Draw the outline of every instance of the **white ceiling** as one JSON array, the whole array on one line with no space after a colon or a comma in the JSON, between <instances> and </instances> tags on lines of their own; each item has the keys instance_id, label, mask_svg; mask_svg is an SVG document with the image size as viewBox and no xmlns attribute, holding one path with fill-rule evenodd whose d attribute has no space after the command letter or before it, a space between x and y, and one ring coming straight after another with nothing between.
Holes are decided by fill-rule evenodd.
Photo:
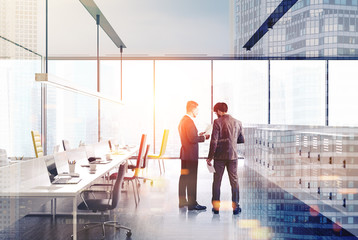
<instances>
[{"instance_id":1,"label":"white ceiling","mask_svg":"<svg viewBox=\"0 0 358 240\"><path fill-rule=\"evenodd\" d=\"M124 55L132 56L137 55L161 56L172 55L197 55L220 56L231 53L230 35L229 0L95 0L100 9L127 47L124 51ZM96 56L96 22L78 0L49 1L49 45L49 56ZM119 56L119 50L101 29L100 34L100 56ZM44 40L44 16L40 20L40 42ZM42 5L40 12L44 13ZM44 48L40 51L44 53Z\"/></svg>"}]
</instances>

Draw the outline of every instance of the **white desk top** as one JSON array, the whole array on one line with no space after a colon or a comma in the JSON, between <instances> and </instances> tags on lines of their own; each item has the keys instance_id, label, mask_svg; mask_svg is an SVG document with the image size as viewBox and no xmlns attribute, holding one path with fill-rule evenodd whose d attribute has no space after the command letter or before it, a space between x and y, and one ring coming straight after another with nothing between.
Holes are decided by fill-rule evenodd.
<instances>
[{"instance_id":1,"label":"white desk top","mask_svg":"<svg viewBox=\"0 0 358 240\"><path fill-rule=\"evenodd\" d=\"M87 159L82 159L77 162L75 172L80 174L81 181L76 184L51 184L49 178L46 166L44 160L46 157L30 160L22 163L14 164L8 166L0 167L0 196L23 197L73 197L78 195L83 190L89 187L97 179L103 176L112 169L121 164L138 151L138 146L125 151L123 151L118 155L112 155L113 160L106 164L97 164L97 168L95 174L90 174L89 167L81 167L81 165L88 165Z\"/></svg>"}]
</instances>

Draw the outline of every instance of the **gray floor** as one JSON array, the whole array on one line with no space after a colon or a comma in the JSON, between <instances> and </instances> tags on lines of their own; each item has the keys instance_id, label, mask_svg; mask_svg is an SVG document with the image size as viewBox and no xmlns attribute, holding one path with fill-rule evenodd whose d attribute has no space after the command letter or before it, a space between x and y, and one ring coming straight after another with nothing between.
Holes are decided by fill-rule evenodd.
<instances>
[{"instance_id":1,"label":"gray floor","mask_svg":"<svg viewBox=\"0 0 358 240\"><path fill-rule=\"evenodd\" d=\"M222 184L221 207L219 216L212 214L210 205L212 176L208 171L205 164L205 160L200 160L198 178L198 202L208 207L208 211L190 211L178 208L178 200L177 193L180 170L180 160L166 160L166 174L160 177L157 164L153 162L150 163L148 175L154 177L154 183L152 187L149 182L142 184L140 189L141 199L138 207L135 206L132 192L123 193L119 207L108 215L107 219L116 220L132 229L133 234L131 238L126 238L126 231L116 231L110 228L106 229L107 239L131 239L136 240L163 239L213 239L218 240L245 239L357 239L346 231L341 229L337 230L334 224L319 214L312 215L308 206L296 199L291 198L283 199L284 191L264 179L254 171L245 167L241 161L239 166L241 202L240 202L243 212L237 216L233 216L231 206L231 192L227 174L225 173ZM72 217L68 215L58 216L54 222L50 216L28 216L20 220L10 227L0 233L0 239L70 239L72 231ZM101 239L101 229L94 229L79 234L79 239ZM84 223L99 220L99 215L80 215L79 220L79 229ZM71 202L59 202L58 212L71 212Z\"/></svg>"}]
</instances>

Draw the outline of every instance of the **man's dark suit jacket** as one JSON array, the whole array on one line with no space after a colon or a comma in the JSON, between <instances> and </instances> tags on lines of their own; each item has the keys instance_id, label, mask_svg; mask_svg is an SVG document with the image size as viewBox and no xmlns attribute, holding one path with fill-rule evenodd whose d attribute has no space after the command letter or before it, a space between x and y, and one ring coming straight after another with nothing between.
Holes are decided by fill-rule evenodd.
<instances>
[{"instance_id":1,"label":"man's dark suit jacket","mask_svg":"<svg viewBox=\"0 0 358 240\"><path fill-rule=\"evenodd\" d=\"M228 114L225 115L215 120L214 119L213 129L211 137L210 148L208 158L216 160L237 160L238 158L237 146L240 133L243 135L243 130L241 121L234 118Z\"/></svg>"},{"instance_id":2,"label":"man's dark suit jacket","mask_svg":"<svg viewBox=\"0 0 358 240\"><path fill-rule=\"evenodd\" d=\"M181 120L178 128L182 145L180 153L180 159L183 160L198 160L199 150L198 142L204 142L205 140L205 136L198 136L198 131L193 121L189 116L185 115Z\"/></svg>"}]
</instances>

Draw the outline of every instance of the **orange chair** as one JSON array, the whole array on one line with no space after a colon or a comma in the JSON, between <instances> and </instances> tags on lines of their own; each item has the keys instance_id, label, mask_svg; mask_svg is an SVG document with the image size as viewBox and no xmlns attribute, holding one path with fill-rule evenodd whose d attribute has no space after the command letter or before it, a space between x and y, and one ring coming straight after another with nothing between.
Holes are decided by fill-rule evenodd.
<instances>
[{"instance_id":1,"label":"orange chair","mask_svg":"<svg viewBox=\"0 0 358 240\"><path fill-rule=\"evenodd\" d=\"M124 181L130 181L132 184L135 202L136 206L137 206L139 201L140 201L138 186L139 186L139 172L143 164L143 161L145 153L146 140L147 136L146 134L142 134L140 145L137 158L136 165L128 165L128 169L130 169L134 170L134 175L131 177L124 177ZM117 177L117 173L114 173L109 176L110 181L111 180L115 180Z\"/></svg>"}]
</instances>

